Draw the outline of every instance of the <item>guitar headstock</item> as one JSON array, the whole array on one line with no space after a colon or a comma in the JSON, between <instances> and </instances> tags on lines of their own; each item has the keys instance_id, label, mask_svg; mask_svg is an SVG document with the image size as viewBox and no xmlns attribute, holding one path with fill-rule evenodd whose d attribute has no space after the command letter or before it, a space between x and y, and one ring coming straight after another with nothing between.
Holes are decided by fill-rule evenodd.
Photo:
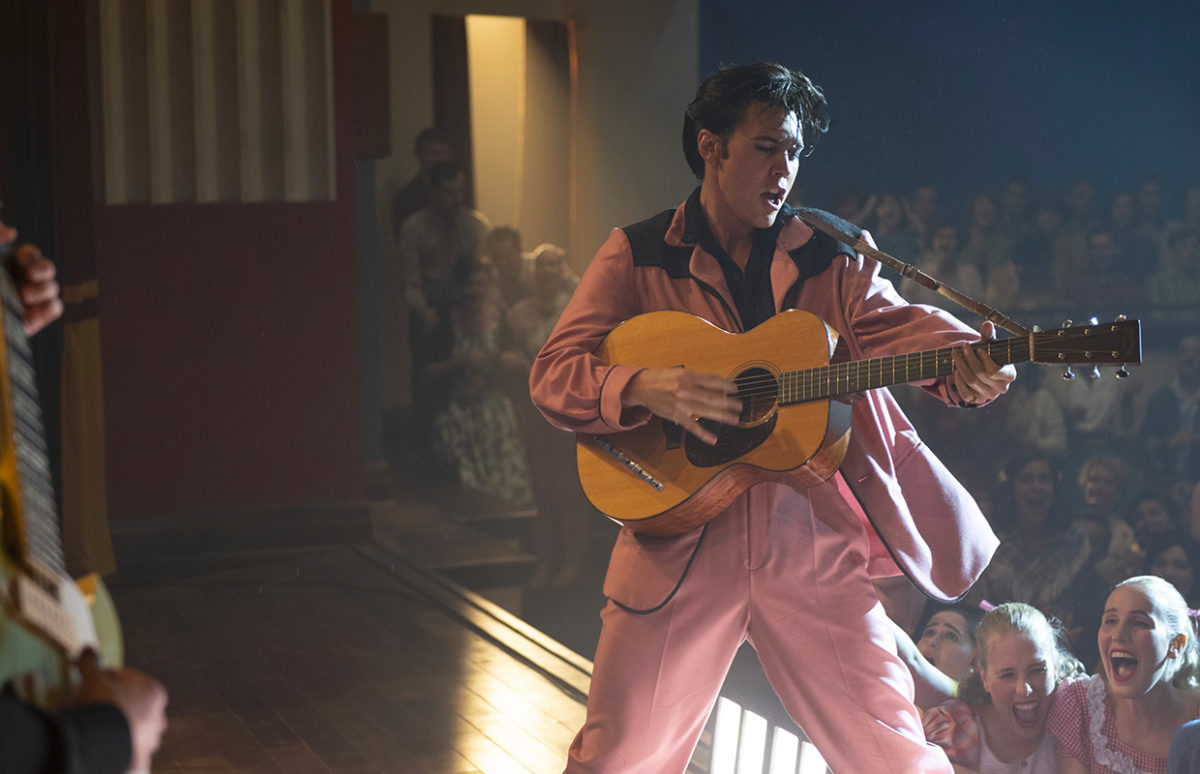
<instances>
[{"instance_id":1,"label":"guitar headstock","mask_svg":"<svg viewBox=\"0 0 1200 774\"><path fill-rule=\"evenodd\" d=\"M1076 364L1101 365L1141 364L1140 320L1115 320L1117 321L1062 328L1031 334L1030 361L1046 364Z\"/></svg>"}]
</instances>

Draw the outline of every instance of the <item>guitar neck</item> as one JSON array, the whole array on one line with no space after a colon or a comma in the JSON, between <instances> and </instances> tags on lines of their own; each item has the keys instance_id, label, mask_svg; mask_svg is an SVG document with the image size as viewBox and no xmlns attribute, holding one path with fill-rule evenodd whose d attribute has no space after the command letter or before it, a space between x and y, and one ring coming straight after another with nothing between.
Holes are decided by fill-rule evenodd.
<instances>
[{"instance_id":1,"label":"guitar neck","mask_svg":"<svg viewBox=\"0 0 1200 774\"><path fill-rule=\"evenodd\" d=\"M929 380L953 373L953 354L956 346L912 353L847 362L783 373L780 382L780 403L784 405L839 396L899 384ZM1030 361L1030 339L1013 337L976 344L972 348L986 350L991 359L1000 366Z\"/></svg>"},{"instance_id":2,"label":"guitar neck","mask_svg":"<svg viewBox=\"0 0 1200 774\"><path fill-rule=\"evenodd\" d=\"M5 549L10 556L26 567L35 563L61 576L67 575L47 450L44 439L40 407L31 352L24 330L22 306L8 271L11 250L0 249L0 283L2 326L0 341L0 463L0 486L5 502L13 507L3 520Z\"/></svg>"}]
</instances>

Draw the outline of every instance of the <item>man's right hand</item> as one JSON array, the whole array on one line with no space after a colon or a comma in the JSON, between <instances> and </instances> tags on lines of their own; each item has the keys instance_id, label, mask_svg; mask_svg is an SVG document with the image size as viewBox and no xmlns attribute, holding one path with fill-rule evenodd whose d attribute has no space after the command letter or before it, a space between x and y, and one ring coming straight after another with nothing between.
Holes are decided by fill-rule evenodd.
<instances>
[{"instance_id":1,"label":"man's right hand","mask_svg":"<svg viewBox=\"0 0 1200 774\"><path fill-rule=\"evenodd\" d=\"M702 441L711 445L716 443L718 437L700 424L699 419L709 419L732 426L738 422L743 402L731 395L737 391L737 384L715 374L692 371L685 368L643 369L631 379L622 395L622 404L627 407L645 407L658 416L677 423Z\"/></svg>"}]
</instances>

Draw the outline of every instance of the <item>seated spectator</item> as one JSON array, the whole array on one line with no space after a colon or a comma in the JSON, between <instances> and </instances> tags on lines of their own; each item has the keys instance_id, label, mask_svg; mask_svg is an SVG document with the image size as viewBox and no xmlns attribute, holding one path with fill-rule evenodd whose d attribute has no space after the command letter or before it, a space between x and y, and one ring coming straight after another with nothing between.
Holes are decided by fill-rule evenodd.
<instances>
[{"instance_id":1,"label":"seated spectator","mask_svg":"<svg viewBox=\"0 0 1200 774\"><path fill-rule=\"evenodd\" d=\"M1171 737L1182 724L1200 717L1200 652L1185 600L1171 584L1154 576L1138 576L1122 582L1109 595L1096 637L1102 660L1102 673L1089 677L1068 678L1060 687L1046 726L1054 738L1062 774L1133 771L1165 774Z\"/></svg>"},{"instance_id":2,"label":"seated spectator","mask_svg":"<svg viewBox=\"0 0 1200 774\"><path fill-rule=\"evenodd\" d=\"M913 188L909 199L902 201L908 221L917 233L922 247L928 249L929 243L930 228L938 218L938 188L930 183L922 183Z\"/></svg>"},{"instance_id":3,"label":"seated spectator","mask_svg":"<svg viewBox=\"0 0 1200 774\"><path fill-rule=\"evenodd\" d=\"M1142 573L1159 577L1168 581L1180 592L1191 607L1195 608L1200 597L1200 580L1197 576L1200 572L1200 545L1188 535L1181 532L1175 532L1155 536L1146 542Z\"/></svg>"},{"instance_id":4,"label":"seated spectator","mask_svg":"<svg viewBox=\"0 0 1200 774\"><path fill-rule=\"evenodd\" d=\"M1143 548L1147 542L1163 535L1179 531L1183 528L1176 514L1176 509L1171 499L1155 492L1144 492L1133 500L1129 510L1130 516L1128 520L1133 526L1136 539Z\"/></svg>"},{"instance_id":5,"label":"seated spectator","mask_svg":"<svg viewBox=\"0 0 1200 774\"><path fill-rule=\"evenodd\" d=\"M883 192L873 198L875 203L870 216L864 226L871 233L880 249L906 262L912 262L917 258L919 241L917 232L908 223L899 197L891 192Z\"/></svg>"},{"instance_id":6,"label":"seated spectator","mask_svg":"<svg viewBox=\"0 0 1200 774\"><path fill-rule=\"evenodd\" d=\"M1071 278L1064 289L1067 301L1076 309L1090 311L1099 316L1109 317L1121 313L1132 315L1139 311L1143 300L1142 283L1124 263L1119 243L1109 228L1099 227L1088 231L1085 241L1085 256L1082 269Z\"/></svg>"},{"instance_id":7,"label":"seated spectator","mask_svg":"<svg viewBox=\"0 0 1200 774\"><path fill-rule=\"evenodd\" d=\"M1141 182L1138 188L1137 215L1135 228L1138 233L1149 239L1156 244L1160 244L1164 222L1162 210L1162 184L1157 175L1147 175Z\"/></svg>"},{"instance_id":8,"label":"seated spectator","mask_svg":"<svg viewBox=\"0 0 1200 774\"><path fill-rule=\"evenodd\" d=\"M1136 279L1143 282L1158 270L1158 249L1156 243L1137 232L1135 200L1132 192L1122 191L1114 195L1110 202L1107 225L1118 244L1122 258L1122 262Z\"/></svg>"},{"instance_id":9,"label":"seated spectator","mask_svg":"<svg viewBox=\"0 0 1200 774\"><path fill-rule=\"evenodd\" d=\"M1020 177L1012 177L1005 182L1001 192L999 204L998 229L1013 243L1023 236L1030 228L1029 194L1027 181Z\"/></svg>"},{"instance_id":10,"label":"seated spectator","mask_svg":"<svg viewBox=\"0 0 1200 774\"><path fill-rule=\"evenodd\" d=\"M919 708L929 709L957 696L960 684L968 678L976 651L975 633L983 614L981 609L967 605L937 605L924 624L918 627L915 634L909 634L893 622L898 654L909 668L913 676L915 689L915 702Z\"/></svg>"},{"instance_id":11,"label":"seated spectator","mask_svg":"<svg viewBox=\"0 0 1200 774\"><path fill-rule=\"evenodd\" d=\"M1127 476L1126 466L1120 459L1107 456L1095 456L1085 461L1078 474L1078 484L1084 507L1089 512L1089 518L1107 522L1110 539L1108 547L1101 547L1096 568L1110 583L1114 584L1138 572L1142 557L1132 526L1121 517Z\"/></svg>"},{"instance_id":12,"label":"seated spectator","mask_svg":"<svg viewBox=\"0 0 1200 774\"><path fill-rule=\"evenodd\" d=\"M1200 231L1192 227L1177 225L1167 230L1164 240L1164 261L1160 270L1148 278L1146 292L1147 301L1156 306L1182 307L1176 310L1181 316L1195 311L1196 306L1200 304L1200 262L1196 248L1200 242ZM1156 316L1169 316L1170 310L1156 310Z\"/></svg>"},{"instance_id":13,"label":"seated spectator","mask_svg":"<svg viewBox=\"0 0 1200 774\"><path fill-rule=\"evenodd\" d=\"M1055 248L1062 220L1061 206L1054 200L1044 199L1037 202L1033 209L1032 225L1016 238L1011 254L1011 261L1004 267L998 267L989 276L988 301L1003 308L1011 306L1022 309L1040 309L1055 306L1059 300L1054 272L1055 262Z\"/></svg>"},{"instance_id":14,"label":"seated spectator","mask_svg":"<svg viewBox=\"0 0 1200 774\"><path fill-rule=\"evenodd\" d=\"M1004 435L1014 448L1030 448L1042 453L1060 456L1067 451L1067 428L1062 405L1044 376L1045 369L1031 369L1010 388L1008 400L1004 406Z\"/></svg>"},{"instance_id":15,"label":"seated spectator","mask_svg":"<svg viewBox=\"0 0 1200 774\"><path fill-rule=\"evenodd\" d=\"M933 224L930 230L930 247L917 260L915 264L918 269L944 284L970 297L980 298L984 291L982 276L977 268L960 260L959 250L960 242L957 228L951 223ZM954 302L941 295L910 280L905 280L897 288L909 302L937 306L953 313L961 313L962 309Z\"/></svg>"},{"instance_id":16,"label":"seated spectator","mask_svg":"<svg viewBox=\"0 0 1200 774\"><path fill-rule=\"evenodd\" d=\"M964 263L973 265L986 277L993 268L1007 264L1011 258L1012 240L999 229L997 206L991 194L984 192L978 192L970 199L969 218L961 258Z\"/></svg>"},{"instance_id":17,"label":"seated spectator","mask_svg":"<svg viewBox=\"0 0 1200 774\"><path fill-rule=\"evenodd\" d=\"M1187 334L1180 339L1177 348L1176 374L1172 381L1151 395L1147 403L1140 436L1144 444L1148 470L1154 486L1168 491L1179 484L1188 488L1200 480L1200 403L1200 334Z\"/></svg>"},{"instance_id":18,"label":"seated spectator","mask_svg":"<svg viewBox=\"0 0 1200 774\"><path fill-rule=\"evenodd\" d=\"M444 403L433 417L433 449L436 459L447 472L469 490L497 498L501 507L528 507L532 502L525 451L522 444L513 407L504 385L512 381L511 372L522 365L505 354L504 312L496 299L494 270L487 264L479 264L470 272L459 303L453 306L449 314L452 342L448 351L426 369L425 378L431 385L432 394L444 396Z\"/></svg>"},{"instance_id":19,"label":"seated spectator","mask_svg":"<svg viewBox=\"0 0 1200 774\"><path fill-rule=\"evenodd\" d=\"M1081 527L1069 522L1066 510L1060 501L1061 473L1050 456L1034 452L1025 452L1015 456L1005 465L991 521L1002 541L991 562L966 598L972 603L1021 601L1032 605L1062 621L1071 635L1072 649L1089 664L1089 648L1078 648L1085 641L1083 622L1098 614L1107 587L1095 572L1092 541Z\"/></svg>"},{"instance_id":20,"label":"seated spectator","mask_svg":"<svg viewBox=\"0 0 1200 774\"><path fill-rule=\"evenodd\" d=\"M977 631L976 667L960 690L960 698L930 710L923 719L927 739L945 749L957 771L987 772L1018 771L1030 774L1056 774L1058 768L1052 735L1046 733L1046 721L1058 683L1081 672L1083 666L1062 647L1053 625L1037 609L1022 603L1007 603L987 612Z\"/></svg>"},{"instance_id":21,"label":"seated spectator","mask_svg":"<svg viewBox=\"0 0 1200 774\"><path fill-rule=\"evenodd\" d=\"M980 608L967 605L945 605L935 607L933 613L919 630L916 642L917 649L931 664L956 682L961 683L967 678L976 652L976 631L983 614Z\"/></svg>"}]
</instances>

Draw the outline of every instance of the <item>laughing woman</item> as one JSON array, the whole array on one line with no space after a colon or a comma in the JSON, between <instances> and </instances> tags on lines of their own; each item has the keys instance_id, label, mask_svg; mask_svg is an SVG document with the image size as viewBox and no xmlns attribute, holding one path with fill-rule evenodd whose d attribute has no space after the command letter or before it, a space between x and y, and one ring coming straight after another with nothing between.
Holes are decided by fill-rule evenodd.
<instances>
[{"instance_id":1,"label":"laughing woman","mask_svg":"<svg viewBox=\"0 0 1200 774\"><path fill-rule=\"evenodd\" d=\"M928 711L923 721L927 738L945 749L957 772L1053 774L1059 770L1052 740L1046 731L1046 720L1058 682L1083 670L1079 662L1062 648L1055 628L1037 609L1023 603L1007 603L987 612L976 632L976 668L962 685L959 698Z\"/></svg>"},{"instance_id":2,"label":"laughing woman","mask_svg":"<svg viewBox=\"0 0 1200 774\"><path fill-rule=\"evenodd\" d=\"M1200 653L1185 601L1172 585L1159 577L1139 576L1117 584L1106 604L1097 637L1104 674L1066 681L1061 688L1047 725L1055 739L1062 774L1166 774L1170 737L1183 723L1200 717Z\"/></svg>"}]
</instances>

